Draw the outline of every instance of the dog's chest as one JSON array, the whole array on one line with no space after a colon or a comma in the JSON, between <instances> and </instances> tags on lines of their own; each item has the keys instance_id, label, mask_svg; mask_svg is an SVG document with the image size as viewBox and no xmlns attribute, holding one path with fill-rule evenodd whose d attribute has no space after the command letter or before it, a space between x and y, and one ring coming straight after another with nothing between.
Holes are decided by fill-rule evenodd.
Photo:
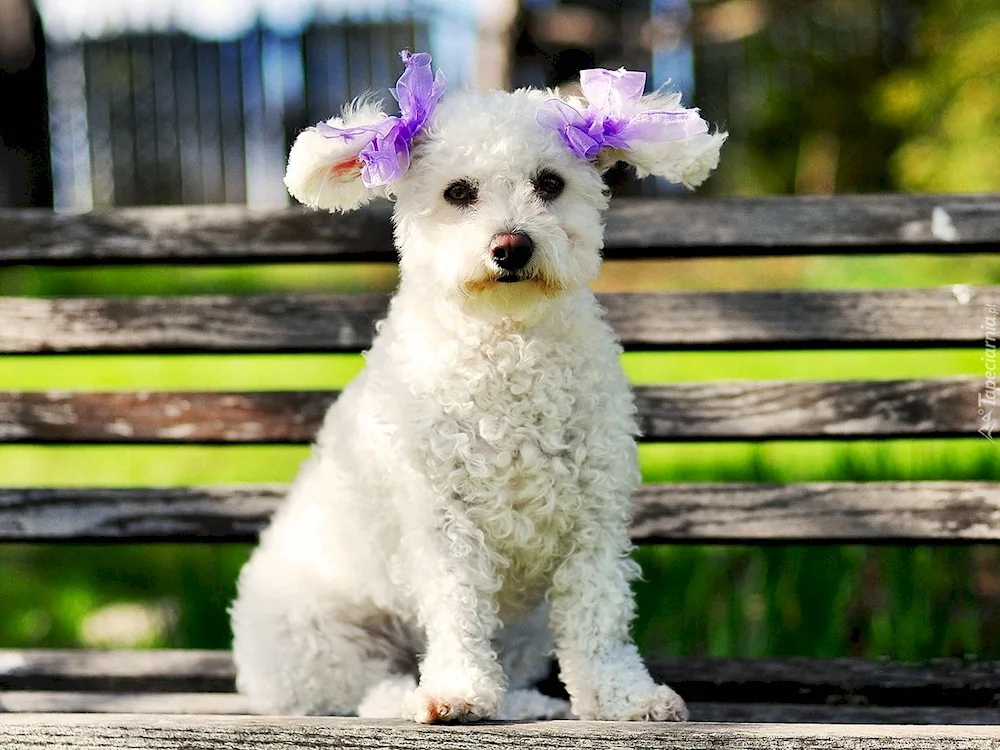
<instances>
[{"instance_id":1,"label":"dog's chest","mask_svg":"<svg viewBox=\"0 0 1000 750\"><path fill-rule=\"evenodd\" d=\"M434 393L437 416L428 430L429 460L442 488L477 525L505 568L505 582L519 589L529 588L545 578L568 550L576 522L587 510L586 475L589 452L607 425L600 415L607 413L606 375L589 365L586 354L564 342L544 342L517 339L502 341L469 353L455 362L454 375Z\"/></svg>"}]
</instances>

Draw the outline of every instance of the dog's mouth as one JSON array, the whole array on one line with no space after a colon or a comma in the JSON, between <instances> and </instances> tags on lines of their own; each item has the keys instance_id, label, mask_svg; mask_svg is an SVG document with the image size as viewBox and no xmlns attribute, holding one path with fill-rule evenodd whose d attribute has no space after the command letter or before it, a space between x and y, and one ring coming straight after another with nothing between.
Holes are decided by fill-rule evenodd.
<instances>
[{"instance_id":1,"label":"dog's mouth","mask_svg":"<svg viewBox=\"0 0 1000 750\"><path fill-rule=\"evenodd\" d=\"M471 296L485 292L500 285L519 284L536 289L548 297L555 297L566 290L563 286L541 274L507 272L502 274L467 282L463 286L463 293ZM522 287L518 287L519 293Z\"/></svg>"}]
</instances>

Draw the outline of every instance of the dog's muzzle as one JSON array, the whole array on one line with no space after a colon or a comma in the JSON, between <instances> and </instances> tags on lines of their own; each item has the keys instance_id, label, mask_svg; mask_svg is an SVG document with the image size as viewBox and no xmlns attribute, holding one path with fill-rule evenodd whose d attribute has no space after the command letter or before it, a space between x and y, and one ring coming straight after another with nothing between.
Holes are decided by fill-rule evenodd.
<instances>
[{"instance_id":1,"label":"dog's muzzle","mask_svg":"<svg viewBox=\"0 0 1000 750\"><path fill-rule=\"evenodd\" d=\"M494 262L503 272L498 280L502 282L514 282L522 280L518 272L524 268L531 260L534 248L532 240L527 234L519 232L501 233L494 236L490 247L491 255Z\"/></svg>"}]
</instances>

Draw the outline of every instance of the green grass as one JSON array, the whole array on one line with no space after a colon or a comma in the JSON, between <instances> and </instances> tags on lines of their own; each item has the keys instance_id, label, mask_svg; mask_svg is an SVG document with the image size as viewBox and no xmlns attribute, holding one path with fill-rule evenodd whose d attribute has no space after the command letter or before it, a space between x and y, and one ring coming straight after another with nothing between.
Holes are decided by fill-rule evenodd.
<instances>
[{"instance_id":1,"label":"green grass","mask_svg":"<svg viewBox=\"0 0 1000 750\"><path fill-rule=\"evenodd\" d=\"M639 610L635 634L648 654L871 656L911 659L972 655L1000 659L1000 550L995 546L800 546L714 547L678 546L644 547L637 552L646 577L637 587ZM978 440L896 440L890 441L733 443L649 445L640 449L646 481L800 481L949 479L954 480L1000 480L1000 452L994 444Z\"/></svg>"},{"instance_id":2,"label":"green grass","mask_svg":"<svg viewBox=\"0 0 1000 750\"><path fill-rule=\"evenodd\" d=\"M945 656L999 658L997 593L999 557L995 546L951 547L870 547L850 546L696 547L661 547L640 549L639 558L647 571L646 580L636 587L640 614L634 630L646 653L661 655L763 656L768 655L888 657L915 660Z\"/></svg>"},{"instance_id":3,"label":"green grass","mask_svg":"<svg viewBox=\"0 0 1000 750\"><path fill-rule=\"evenodd\" d=\"M946 255L888 255L801 257L690 259L627 261L608 261L595 286L599 291L805 288L810 289L874 289L996 283L1000 278L1000 258L991 255L954 253ZM389 292L397 282L397 268L391 264L368 264L295 263L270 265L100 266L85 269L20 267L0 269L0 295L47 296L238 294L278 292Z\"/></svg>"},{"instance_id":4,"label":"green grass","mask_svg":"<svg viewBox=\"0 0 1000 750\"><path fill-rule=\"evenodd\" d=\"M303 355L127 355L110 357L105 355L27 356L0 358L0 385L2 389L32 391L56 389L92 390L177 389L219 390L258 389L262 390L342 388L362 369L364 359L359 355L309 354ZM674 382L737 379L795 379L812 380L908 378L979 374L982 368L981 353L974 350L930 350L808 351L786 352L630 352L622 356L623 366L632 383L643 385Z\"/></svg>"}]
</instances>

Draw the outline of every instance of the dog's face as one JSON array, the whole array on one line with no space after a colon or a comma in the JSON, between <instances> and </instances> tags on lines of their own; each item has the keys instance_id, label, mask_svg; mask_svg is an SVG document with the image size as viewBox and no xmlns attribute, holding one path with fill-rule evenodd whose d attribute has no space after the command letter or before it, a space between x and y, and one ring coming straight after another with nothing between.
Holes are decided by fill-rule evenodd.
<instances>
[{"instance_id":1,"label":"dog's face","mask_svg":"<svg viewBox=\"0 0 1000 750\"><path fill-rule=\"evenodd\" d=\"M603 234L601 214L609 201L599 173L593 165L574 156L553 132L536 123L535 113L548 96L542 91L523 90L512 93L459 93L441 103L420 142L414 145L410 170L394 187L396 235L404 278L451 293L476 308L515 311L520 306L573 291L593 280L599 271Z\"/></svg>"},{"instance_id":2,"label":"dog's face","mask_svg":"<svg viewBox=\"0 0 1000 750\"><path fill-rule=\"evenodd\" d=\"M710 134L695 110L681 110L678 96L641 93L643 76L624 72L588 71L591 92L604 103L560 96L559 91L457 92L435 102L440 93L431 86L429 58L404 57L408 70L396 90L403 95L420 88L429 105L411 103L401 117L388 117L379 106L366 99L350 105L341 116L301 132L292 148L285 182L293 196L308 205L336 211L353 210L379 195L395 199L394 225L404 286L426 289L428 295L452 297L469 312L517 316L538 311L544 302L572 292L591 282L599 271L603 241L602 213L609 201L600 173L620 159L634 166L640 177L650 173L692 187L705 179L716 164L725 133ZM606 110L611 124L598 133ZM566 132L566 117L575 122L573 133Z\"/></svg>"}]
</instances>

